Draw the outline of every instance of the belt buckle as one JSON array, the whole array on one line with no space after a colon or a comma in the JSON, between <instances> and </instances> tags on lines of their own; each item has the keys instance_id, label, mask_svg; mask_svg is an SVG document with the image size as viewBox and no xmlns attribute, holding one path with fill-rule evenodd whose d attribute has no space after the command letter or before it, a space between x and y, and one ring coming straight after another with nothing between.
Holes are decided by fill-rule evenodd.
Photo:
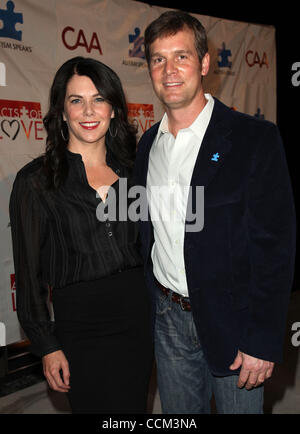
<instances>
[{"instance_id":1,"label":"belt buckle","mask_svg":"<svg viewBox=\"0 0 300 434\"><path fill-rule=\"evenodd\" d=\"M183 301L185 299L182 297L180 297L180 305L182 310L184 311L188 310L185 308L187 307L183 305Z\"/></svg>"}]
</instances>

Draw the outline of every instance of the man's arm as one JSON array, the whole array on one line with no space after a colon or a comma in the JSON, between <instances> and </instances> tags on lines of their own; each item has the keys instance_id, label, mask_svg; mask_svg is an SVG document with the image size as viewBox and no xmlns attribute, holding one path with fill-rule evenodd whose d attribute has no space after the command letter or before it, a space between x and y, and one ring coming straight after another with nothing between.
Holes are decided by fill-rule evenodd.
<instances>
[{"instance_id":1,"label":"man's arm","mask_svg":"<svg viewBox=\"0 0 300 434\"><path fill-rule=\"evenodd\" d=\"M247 321L247 327L241 339L237 356L230 368L235 369L241 367L238 385L248 388L258 385L271 376L275 362L281 362L286 320L293 278L295 254L296 230L295 210L291 185L284 150L277 127L268 122L257 146L257 151L252 163L251 179L249 183L247 212L251 265L251 287L250 302Z\"/></svg>"}]
</instances>

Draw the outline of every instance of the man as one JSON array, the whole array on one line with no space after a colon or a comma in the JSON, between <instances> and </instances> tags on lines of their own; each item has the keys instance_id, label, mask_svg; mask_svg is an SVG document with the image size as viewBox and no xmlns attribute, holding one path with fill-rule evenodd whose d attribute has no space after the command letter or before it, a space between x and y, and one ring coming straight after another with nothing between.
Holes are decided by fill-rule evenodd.
<instances>
[{"instance_id":1,"label":"man","mask_svg":"<svg viewBox=\"0 0 300 434\"><path fill-rule=\"evenodd\" d=\"M209 413L212 393L219 413L263 413L263 382L272 375L274 363L281 362L285 323L293 275L295 248L295 215L290 181L283 148L277 128L274 124L231 110L203 90L202 79L208 73L210 61L205 30L197 19L184 12L168 11L150 24L145 33L145 51L153 86L166 111L163 119L144 134L139 144L136 165L137 182L146 187L150 214L149 221L141 221L141 235L147 283L151 289L155 314L155 349L160 397L164 413ZM196 190L204 186L204 225L196 221L201 213L201 197ZM170 211L169 219L158 214L166 209ZM161 190L165 192L164 200L159 202ZM194 230L191 221L197 210Z\"/></svg>"}]
</instances>

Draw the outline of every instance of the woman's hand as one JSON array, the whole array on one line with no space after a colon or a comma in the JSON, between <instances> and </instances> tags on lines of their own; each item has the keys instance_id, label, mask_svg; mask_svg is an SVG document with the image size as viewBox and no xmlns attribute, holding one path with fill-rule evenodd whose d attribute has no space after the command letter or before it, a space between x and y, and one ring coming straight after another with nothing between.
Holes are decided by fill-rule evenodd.
<instances>
[{"instance_id":1,"label":"woman's hand","mask_svg":"<svg viewBox=\"0 0 300 434\"><path fill-rule=\"evenodd\" d=\"M57 351L53 352L46 355L42 358L44 374L50 387L54 390L60 392L68 392L70 388L69 381L70 374L69 369L69 365L64 353L60 350ZM60 375L62 370L62 376Z\"/></svg>"}]
</instances>

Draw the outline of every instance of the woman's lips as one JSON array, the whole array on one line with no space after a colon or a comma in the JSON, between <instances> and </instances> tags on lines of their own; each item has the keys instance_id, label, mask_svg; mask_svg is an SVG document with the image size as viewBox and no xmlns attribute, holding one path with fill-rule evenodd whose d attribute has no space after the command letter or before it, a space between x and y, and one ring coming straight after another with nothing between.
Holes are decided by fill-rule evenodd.
<instances>
[{"instance_id":1,"label":"woman's lips","mask_svg":"<svg viewBox=\"0 0 300 434\"><path fill-rule=\"evenodd\" d=\"M84 129L91 130L96 129L100 122L80 122L80 124Z\"/></svg>"}]
</instances>

